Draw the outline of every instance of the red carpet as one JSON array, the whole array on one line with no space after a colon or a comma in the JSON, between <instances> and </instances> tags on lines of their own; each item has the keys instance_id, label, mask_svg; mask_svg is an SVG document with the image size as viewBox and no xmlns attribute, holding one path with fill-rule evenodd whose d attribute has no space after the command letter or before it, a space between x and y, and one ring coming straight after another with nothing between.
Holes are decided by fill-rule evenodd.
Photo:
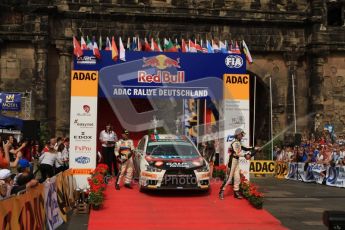
<instances>
[{"instance_id":1,"label":"red carpet","mask_svg":"<svg viewBox=\"0 0 345 230\"><path fill-rule=\"evenodd\" d=\"M102 209L95 211L91 210L88 227L92 230L96 229L135 230L172 230L183 229L190 230L215 229L219 230L238 229L285 229L278 220L265 210L257 210L250 205L247 200L237 200L233 198L231 189L227 189L225 200L222 201L218 199L218 191L220 184L214 182L210 194L181 191L174 192L174 191L165 192L158 191L147 193L140 193L135 185L133 190L126 189L122 186L120 191L115 191L113 182L108 185L106 192L106 200Z\"/></svg>"}]
</instances>

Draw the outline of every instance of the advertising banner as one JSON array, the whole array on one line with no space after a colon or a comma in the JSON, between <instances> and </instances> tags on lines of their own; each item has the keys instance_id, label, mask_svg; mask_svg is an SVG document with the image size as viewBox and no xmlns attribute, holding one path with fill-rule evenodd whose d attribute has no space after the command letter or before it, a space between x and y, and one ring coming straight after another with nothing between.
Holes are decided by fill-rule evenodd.
<instances>
[{"instance_id":1,"label":"advertising banner","mask_svg":"<svg viewBox=\"0 0 345 230\"><path fill-rule=\"evenodd\" d=\"M234 139L234 133L237 128L242 128L246 134L242 140L244 146L249 146L249 142L250 134L249 130L250 128L250 92L249 75L245 74L225 74L223 78L223 91L224 95L223 106L224 133L224 157L223 155L224 162L228 162L229 157L228 152L231 143Z\"/></svg>"},{"instance_id":2,"label":"advertising banner","mask_svg":"<svg viewBox=\"0 0 345 230\"><path fill-rule=\"evenodd\" d=\"M312 167L311 169L316 182L317 183L322 184L325 177L325 173L327 169L324 165L320 164L312 164L311 167Z\"/></svg>"},{"instance_id":3,"label":"advertising banner","mask_svg":"<svg viewBox=\"0 0 345 230\"><path fill-rule=\"evenodd\" d=\"M84 189L88 186L86 179L94 168L96 167L97 125L97 109L98 87L98 71L72 71L71 78L71 101L70 124L70 158L69 166L77 172L75 176L77 181L77 187Z\"/></svg>"},{"instance_id":4,"label":"advertising banner","mask_svg":"<svg viewBox=\"0 0 345 230\"><path fill-rule=\"evenodd\" d=\"M53 230L60 226L63 222L63 220L60 214L59 205L57 197L56 182L56 177L53 177L44 183L45 201L44 199L47 222L47 225L50 230Z\"/></svg>"},{"instance_id":5,"label":"advertising banner","mask_svg":"<svg viewBox=\"0 0 345 230\"><path fill-rule=\"evenodd\" d=\"M286 175L286 179L294 180L298 180L298 163L289 163L288 166L288 174Z\"/></svg>"},{"instance_id":6,"label":"advertising banner","mask_svg":"<svg viewBox=\"0 0 345 230\"><path fill-rule=\"evenodd\" d=\"M0 93L0 110L5 111L20 111L21 109L21 94L19 93Z\"/></svg>"},{"instance_id":7,"label":"advertising banner","mask_svg":"<svg viewBox=\"0 0 345 230\"><path fill-rule=\"evenodd\" d=\"M274 174L275 172L275 162L273 161L267 161L255 160L250 162L250 173L261 174Z\"/></svg>"},{"instance_id":8,"label":"advertising banner","mask_svg":"<svg viewBox=\"0 0 345 230\"><path fill-rule=\"evenodd\" d=\"M45 185L41 184L36 187L30 190L30 192L4 200L0 201L0 225L2 229L46 229L46 218L45 211L44 190L44 186Z\"/></svg>"},{"instance_id":9,"label":"advertising banner","mask_svg":"<svg viewBox=\"0 0 345 230\"><path fill-rule=\"evenodd\" d=\"M275 162L275 177L278 179L285 179L286 175L287 177L288 171L288 163L286 162Z\"/></svg>"}]
</instances>

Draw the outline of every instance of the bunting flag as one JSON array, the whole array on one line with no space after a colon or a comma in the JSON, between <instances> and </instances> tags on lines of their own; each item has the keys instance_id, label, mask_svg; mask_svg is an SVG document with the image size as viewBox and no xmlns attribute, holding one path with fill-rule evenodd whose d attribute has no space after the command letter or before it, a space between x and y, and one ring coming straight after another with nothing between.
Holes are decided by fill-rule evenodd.
<instances>
[{"instance_id":1,"label":"bunting flag","mask_svg":"<svg viewBox=\"0 0 345 230\"><path fill-rule=\"evenodd\" d=\"M88 50L87 44L86 43L82 35L81 37L81 46L82 50Z\"/></svg>"},{"instance_id":2,"label":"bunting flag","mask_svg":"<svg viewBox=\"0 0 345 230\"><path fill-rule=\"evenodd\" d=\"M233 46L233 42L231 39L230 44L229 53L233 54L235 51Z\"/></svg>"},{"instance_id":3,"label":"bunting flag","mask_svg":"<svg viewBox=\"0 0 345 230\"><path fill-rule=\"evenodd\" d=\"M115 61L117 61L119 55L118 51L114 38L114 36L112 36L111 51L112 55L112 59Z\"/></svg>"},{"instance_id":4,"label":"bunting flag","mask_svg":"<svg viewBox=\"0 0 345 230\"><path fill-rule=\"evenodd\" d=\"M188 52L189 51L188 48L187 44L185 42L183 38L182 40L182 44L181 51L184 52Z\"/></svg>"},{"instance_id":5,"label":"bunting flag","mask_svg":"<svg viewBox=\"0 0 345 230\"><path fill-rule=\"evenodd\" d=\"M151 52L152 50L149 43L148 42L146 38L145 39L144 50L148 52Z\"/></svg>"},{"instance_id":6,"label":"bunting flag","mask_svg":"<svg viewBox=\"0 0 345 230\"><path fill-rule=\"evenodd\" d=\"M158 44L159 52L163 52L163 50L161 46L160 39L158 37Z\"/></svg>"},{"instance_id":7,"label":"bunting flag","mask_svg":"<svg viewBox=\"0 0 345 230\"><path fill-rule=\"evenodd\" d=\"M189 52L194 53L198 52L197 51L195 44L190 40L189 41Z\"/></svg>"},{"instance_id":8,"label":"bunting flag","mask_svg":"<svg viewBox=\"0 0 345 230\"><path fill-rule=\"evenodd\" d=\"M130 37L128 37L127 42L127 46L126 44L127 48L126 46L127 50L131 50L131 48Z\"/></svg>"},{"instance_id":9,"label":"bunting flag","mask_svg":"<svg viewBox=\"0 0 345 230\"><path fill-rule=\"evenodd\" d=\"M87 42L86 40L87 47L89 50L93 50L93 46L92 42L87 35Z\"/></svg>"},{"instance_id":10,"label":"bunting flag","mask_svg":"<svg viewBox=\"0 0 345 230\"><path fill-rule=\"evenodd\" d=\"M253 62L253 60L249 50L244 40L242 41L243 49L243 50L246 56L246 58L248 62L248 63L252 64Z\"/></svg>"},{"instance_id":11,"label":"bunting flag","mask_svg":"<svg viewBox=\"0 0 345 230\"><path fill-rule=\"evenodd\" d=\"M73 40L74 54L75 56L80 57L83 55L83 52L79 43L77 39L73 36Z\"/></svg>"},{"instance_id":12,"label":"bunting flag","mask_svg":"<svg viewBox=\"0 0 345 230\"><path fill-rule=\"evenodd\" d=\"M101 50L103 45L102 40L102 38L100 34L99 41L99 50Z\"/></svg>"},{"instance_id":13,"label":"bunting flag","mask_svg":"<svg viewBox=\"0 0 345 230\"><path fill-rule=\"evenodd\" d=\"M119 51L120 49L119 56L120 60L125 61L126 61L125 54L125 50L121 37L119 37Z\"/></svg>"},{"instance_id":14,"label":"bunting flag","mask_svg":"<svg viewBox=\"0 0 345 230\"><path fill-rule=\"evenodd\" d=\"M209 40L206 41L206 45L208 52L209 53L214 53L214 51L209 41Z\"/></svg>"},{"instance_id":15,"label":"bunting flag","mask_svg":"<svg viewBox=\"0 0 345 230\"><path fill-rule=\"evenodd\" d=\"M93 54L97 59L101 59L101 55L96 41L95 40L94 36L93 38Z\"/></svg>"},{"instance_id":16,"label":"bunting flag","mask_svg":"<svg viewBox=\"0 0 345 230\"><path fill-rule=\"evenodd\" d=\"M109 37L106 37L106 43L105 50L109 50L107 51L111 50L111 43Z\"/></svg>"}]
</instances>

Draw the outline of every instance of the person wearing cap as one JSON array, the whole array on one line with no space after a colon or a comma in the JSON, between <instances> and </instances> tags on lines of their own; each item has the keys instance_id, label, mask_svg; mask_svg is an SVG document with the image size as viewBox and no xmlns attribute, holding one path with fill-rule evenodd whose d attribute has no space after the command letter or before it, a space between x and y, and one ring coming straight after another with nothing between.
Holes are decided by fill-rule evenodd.
<instances>
[{"instance_id":1,"label":"person wearing cap","mask_svg":"<svg viewBox=\"0 0 345 230\"><path fill-rule=\"evenodd\" d=\"M256 147L244 147L241 143L242 138L244 137L245 133L241 128L237 128L234 135L235 138L230 144L229 152L230 154L228 165L229 168L228 173L220 189L219 196L219 197L222 201L224 198L224 193L225 189L232 179L234 176L234 183L233 187L234 193L234 197L238 199L242 199L243 198L239 192L240 176L239 161L239 157L245 156L247 160L248 158L249 160L252 155L251 154L245 153L241 150L248 151L256 150L260 149Z\"/></svg>"},{"instance_id":2,"label":"person wearing cap","mask_svg":"<svg viewBox=\"0 0 345 230\"><path fill-rule=\"evenodd\" d=\"M122 136L123 138L119 140L116 144L115 149L115 155L118 160L121 164L120 170L115 185L116 190L120 190L120 183L125 174L126 175L124 183L126 187L131 189L131 183L133 175L133 167L134 169L133 161L132 157L134 148L133 140L129 139L129 134L128 130L124 130Z\"/></svg>"},{"instance_id":3,"label":"person wearing cap","mask_svg":"<svg viewBox=\"0 0 345 230\"><path fill-rule=\"evenodd\" d=\"M118 173L117 165L116 163L116 159L114 159L114 147L117 140L117 136L115 132L112 129L112 125L109 123L107 123L105 129L100 132L100 134L99 139L102 145L102 153L104 160L108 167L108 172L111 176L114 170L115 175L119 174Z\"/></svg>"}]
</instances>

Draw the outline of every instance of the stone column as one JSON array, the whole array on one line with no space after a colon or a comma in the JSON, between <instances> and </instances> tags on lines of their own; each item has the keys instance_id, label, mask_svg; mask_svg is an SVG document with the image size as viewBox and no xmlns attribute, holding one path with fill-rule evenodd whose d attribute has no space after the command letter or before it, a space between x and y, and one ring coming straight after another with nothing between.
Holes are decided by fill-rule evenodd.
<instances>
[{"instance_id":1,"label":"stone column","mask_svg":"<svg viewBox=\"0 0 345 230\"><path fill-rule=\"evenodd\" d=\"M32 104L32 108L34 108L33 115L33 119L40 121L41 127L41 134L48 132L49 134L49 128L47 125L48 116L47 97L47 67L48 61L47 57L48 51L48 43L42 39L33 41L35 51L34 52L34 60L35 62L33 86L32 87L33 91Z\"/></svg>"},{"instance_id":2,"label":"stone column","mask_svg":"<svg viewBox=\"0 0 345 230\"><path fill-rule=\"evenodd\" d=\"M315 126L319 125L315 123L320 123L321 126L323 125L322 121L324 117L324 104L323 85L324 77L323 75L324 71L325 57L320 55L312 54L310 60L310 85L309 83L310 91L310 101L311 111L313 114L311 125L311 131L314 131ZM320 130L318 131L321 131L322 127L318 127Z\"/></svg>"},{"instance_id":3,"label":"stone column","mask_svg":"<svg viewBox=\"0 0 345 230\"><path fill-rule=\"evenodd\" d=\"M59 57L59 71L58 78L56 82L56 129L55 136L69 136L70 116L70 85L71 83L70 78L72 62L72 51L69 44L64 44L58 47Z\"/></svg>"}]
</instances>

